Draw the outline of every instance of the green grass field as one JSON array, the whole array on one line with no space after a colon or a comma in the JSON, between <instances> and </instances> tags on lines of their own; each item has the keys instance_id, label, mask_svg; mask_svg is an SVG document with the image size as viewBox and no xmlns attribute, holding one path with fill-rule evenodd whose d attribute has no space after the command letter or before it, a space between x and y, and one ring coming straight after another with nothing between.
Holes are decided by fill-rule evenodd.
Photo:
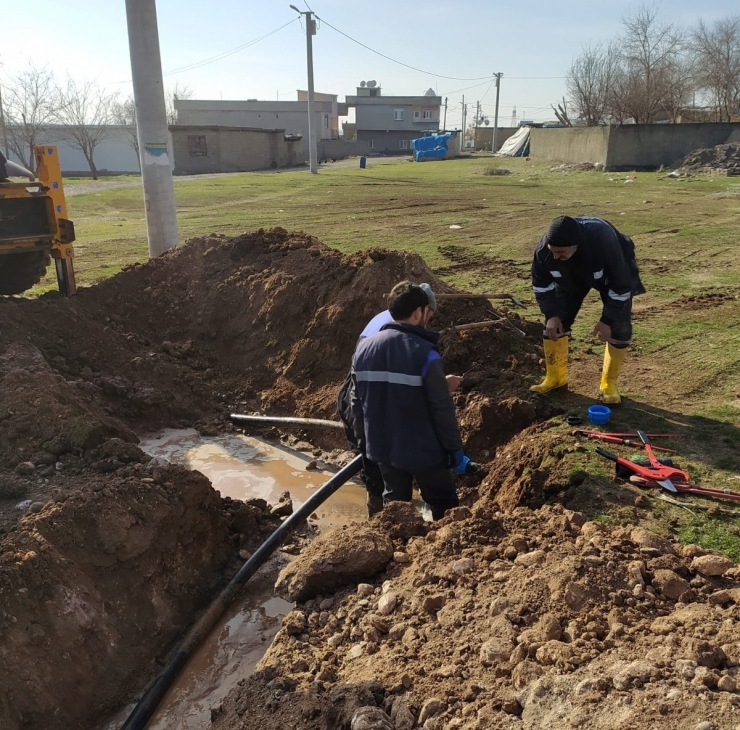
<instances>
[{"instance_id":1,"label":"green grass field","mask_svg":"<svg viewBox=\"0 0 740 730\"><path fill-rule=\"evenodd\" d=\"M406 160L373 160L369 168L326 166L314 177L303 170L176 180L175 186L181 241L215 232L229 235L275 226L308 232L340 251L349 252L375 247L418 252L442 278L464 291L509 291L529 302L528 317L540 318L530 291L529 269L534 246L551 219L562 214L599 216L609 220L635 240L639 265L648 293L635 301L635 342L622 379L623 392L634 401L631 409L618 414L627 427L679 426L688 434L681 449L693 474L712 486L728 486L740 491L740 268L740 179L716 177L672 178L662 172L634 174L553 170L554 163L473 156L465 159L417 164ZM131 187L107 187L104 180L96 191L90 180L68 180L68 191L85 182L87 193L69 195L68 208L77 230L76 265L79 285L89 285L117 273L123 266L148 257L141 188L130 178ZM588 301L573 332L571 389L590 397L597 383L601 350L588 336L599 312L596 297ZM727 521L701 515L681 524L684 538L704 534L708 545L732 543L730 551L740 556L740 531ZM490 165L510 169L509 175L484 175ZM56 287L49 277L32 294Z\"/></svg>"}]
</instances>

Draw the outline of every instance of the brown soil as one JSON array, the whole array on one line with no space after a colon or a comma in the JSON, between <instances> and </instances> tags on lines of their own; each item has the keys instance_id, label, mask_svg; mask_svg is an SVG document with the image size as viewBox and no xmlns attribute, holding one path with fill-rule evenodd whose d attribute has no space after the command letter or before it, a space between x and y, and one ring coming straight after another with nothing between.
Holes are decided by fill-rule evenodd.
<instances>
[{"instance_id":1,"label":"brown soil","mask_svg":"<svg viewBox=\"0 0 740 730\"><path fill-rule=\"evenodd\" d=\"M36 300L0 299L0 575L0 673L4 678L0 700L0 725L12 728L88 727L115 706L137 695L180 633L232 569L239 548L253 549L273 526L267 505L222 501L201 476L152 462L136 448L136 432L193 424L205 431L228 428L227 413L240 410L335 418L335 394L347 370L356 339L365 322L384 307L384 295L401 278L430 282L437 291L448 291L418 256L372 251L345 257L311 237L277 229L228 239L212 234L144 265L137 265L68 301L49 294ZM489 328L443 338L448 372L471 371L456 399L473 458L486 463L517 429L541 417L527 399L527 387L537 372L539 325L523 322L513 312ZM444 302L436 326L490 319L494 312L487 303ZM325 448L345 447L337 435L309 434ZM508 322L530 334L518 334Z\"/></svg>"},{"instance_id":2,"label":"brown soil","mask_svg":"<svg viewBox=\"0 0 740 730\"><path fill-rule=\"evenodd\" d=\"M201 475L150 460L137 449L135 433L167 426L196 425L206 432L230 427L225 417L234 410L335 418L334 400L362 326L384 306L384 295L401 278L430 282L437 291L450 291L416 255L369 251L346 257L310 237L277 229L228 239L211 235L82 292L74 299L0 300L0 519L0 724L4 728L89 728L110 710L139 695L178 636L234 568L237 549L252 549L275 524L265 504L221 500ZM447 372L470 372L455 399L470 456L488 467L484 480L462 479L463 506L435 525L423 524L406 505L395 505L371 521L316 540L283 572L280 584L300 599L255 673L213 711L214 729L445 728L573 728L728 727L740 722L736 679L740 658L738 570L694 547L682 548L643 530L602 526L556 504L572 481L563 455L577 448L543 420L553 413L527 391L539 371L541 325L500 310L506 318L488 328L442 337ZM486 303L446 300L435 322L437 328L498 317ZM325 449L344 447L337 434L297 432Z\"/></svg>"}]
</instances>

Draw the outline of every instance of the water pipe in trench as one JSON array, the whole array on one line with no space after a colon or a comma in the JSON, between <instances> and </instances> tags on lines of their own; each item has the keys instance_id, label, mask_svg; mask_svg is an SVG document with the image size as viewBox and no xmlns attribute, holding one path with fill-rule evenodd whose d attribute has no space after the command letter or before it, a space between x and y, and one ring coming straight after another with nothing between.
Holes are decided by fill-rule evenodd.
<instances>
[{"instance_id":1,"label":"water pipe in trench","mask_svg":"<svg viewBox=\"0 0 740 730\"><path fill-rule=\"evenodd\" d=\"M235 597L241 585L254 575L258 569L280 545L283 538L297 527L325 501L345 483L359 472L362 466L362 456L357 456L330 479L318 490L295 512L283 522L244 564L230 582L210 605L204 614L185 636L178 649L161 674L152 684L126 720L121 730L144 730L166 693L189 659Z\"/></svg>"}]
</instances>

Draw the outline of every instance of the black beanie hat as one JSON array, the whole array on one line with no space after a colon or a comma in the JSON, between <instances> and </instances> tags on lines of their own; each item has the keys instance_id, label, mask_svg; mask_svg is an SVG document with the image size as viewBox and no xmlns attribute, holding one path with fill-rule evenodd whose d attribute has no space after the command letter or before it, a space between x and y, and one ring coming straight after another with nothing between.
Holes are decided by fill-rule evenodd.
<instances>
[{"instance_id":1,"label":"black beanie hat","mask_svg":"<svg viewBox=\"0 0 740 730\"><path fill-rule=\"evenodd\" d=\"M545 237L547 245L554 247L561 247L578 246L582 242L580 226L576 220L569 216L560 216L552 221L547 232Z\"/></svg>"}]
</instances>

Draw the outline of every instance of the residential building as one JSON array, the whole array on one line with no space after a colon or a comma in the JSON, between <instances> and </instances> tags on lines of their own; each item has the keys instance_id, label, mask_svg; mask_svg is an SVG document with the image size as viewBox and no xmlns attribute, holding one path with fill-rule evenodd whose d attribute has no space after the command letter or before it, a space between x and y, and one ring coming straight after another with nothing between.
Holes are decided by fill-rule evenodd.
<instances>
[{"instance_id":1,"label":"residential building","mask_svg":"<svg viewBox=\"0 0 740 730\"><path fill-rule=\"evenodd\" d=\"M383 96L381 89L374 81L362 82L355 96L346 96L346 106L355 108L356 139L367 144L371 152L379 154L411 154L411 140L439 130L441 99L431 88L422 96Z\"/></svg>"},{"instance_id":2,"label":"residential building","mask_svg":"<svg viewBox=\"0 0 740 730\"><path fill-rule=\"evenodd\" d=\"M309 159L308 109L307 92L299 90L297 93L298 101L288 101L232 100L228 101L210 100L186 100L176 99L174 103L177 114L177 124L188 126L212 126L241 127L284 130L287 135L302 135L305 158ZM317 141L338 138L339 116L347 116L346 104L337 103L338 95L315 93L315 120Z\"/></svg>"}]
</instances>

